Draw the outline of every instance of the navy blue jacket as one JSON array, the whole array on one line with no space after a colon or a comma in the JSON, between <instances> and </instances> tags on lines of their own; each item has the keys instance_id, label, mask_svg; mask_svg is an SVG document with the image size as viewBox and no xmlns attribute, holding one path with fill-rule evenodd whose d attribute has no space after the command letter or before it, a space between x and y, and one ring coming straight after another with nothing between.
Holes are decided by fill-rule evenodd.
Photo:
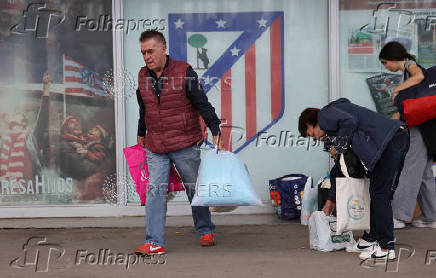
<instances>
[{"instance_id":1,"label":"navy blue jacket","mask_svg":"<svg viewBox=\"0 0 436 278\"><path fill-rule=\"evenodd\" d=\"M321 109L318 115L318 123L321 129L325 132L327 136L334 138L333 145L338 152L343 153L350 146L363 163L368 170L372 171L393 136L404 123L398 120L393 120L366 108L354 104L345 98L340 98Z\"/></svg>"}]
</instances>

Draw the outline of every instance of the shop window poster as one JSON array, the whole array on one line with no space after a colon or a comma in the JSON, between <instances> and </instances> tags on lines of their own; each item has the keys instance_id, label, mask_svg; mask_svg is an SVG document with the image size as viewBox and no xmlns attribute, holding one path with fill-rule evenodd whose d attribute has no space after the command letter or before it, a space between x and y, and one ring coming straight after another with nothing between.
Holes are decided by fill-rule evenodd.
<instances>
[{"instance_id":1,"label":"shop window poster","mask_svg":"<svg viewBox=\"0 0 436 278\"><path fill-rule=\"evenodd\" d=\"M94 28L101 16L110 17L112 12L112 1L99 0L95 1L51 0L40 3L16 0L5 0L0 3L0 139L0 205L27 205L101 203L105 202L103 186L105 178L116 173L115 152L115 129L114 100L103 88L103 75L113 68L112 32L110 28ZM78 24L80 20L86 24Z\"/></svg>"}]
</instances>

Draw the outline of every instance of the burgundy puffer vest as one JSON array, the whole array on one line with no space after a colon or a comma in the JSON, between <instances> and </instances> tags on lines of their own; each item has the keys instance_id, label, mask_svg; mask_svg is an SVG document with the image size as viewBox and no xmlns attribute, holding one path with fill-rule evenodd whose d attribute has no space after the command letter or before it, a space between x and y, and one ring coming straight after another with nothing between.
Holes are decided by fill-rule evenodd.
<instances>
[{"instance_id":1,"label":"burgundy puffer vest","mask_svg":"<svg viewBox=\"0 0 436 278\"><path fill-rule=\"evenodd\" d=\"M155 153L166 153L176 151L193 145L203 139L200 122L200 117L198 112L194 107L186 95L186 72L189 65L182 61L177 61L169 58L168 66L164 69L163 74L162 88L160 96L160 104L155 93L152 88L152 80L146 67L142 67L138 77L140 93L145 105L145 120L147 131L145 138L146 148Z\"/></svg>"}]
</instances>

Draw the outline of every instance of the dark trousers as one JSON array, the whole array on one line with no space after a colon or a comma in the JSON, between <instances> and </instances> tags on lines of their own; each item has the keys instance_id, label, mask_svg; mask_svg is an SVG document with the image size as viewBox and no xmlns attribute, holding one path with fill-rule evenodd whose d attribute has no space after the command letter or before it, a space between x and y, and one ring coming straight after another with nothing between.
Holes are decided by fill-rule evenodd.
<instances>
[{"instance_id":1,"label":"dark trousers","mask_svg":"<svg viewBox=\"0 0 436 278\"><path fill-rule=\"evenodd\" d=\"M382 249L394 249L393 214L391 203L392 198L398 183L399 177L403 167L405 157L409 147L409 133L407 129L400 129L394 136L388 144L386 148L370 175L370 196L371 200L370 211L370 233L365 233L363 239L370 242L377 241Z\"/></svg>"}]
</instances>

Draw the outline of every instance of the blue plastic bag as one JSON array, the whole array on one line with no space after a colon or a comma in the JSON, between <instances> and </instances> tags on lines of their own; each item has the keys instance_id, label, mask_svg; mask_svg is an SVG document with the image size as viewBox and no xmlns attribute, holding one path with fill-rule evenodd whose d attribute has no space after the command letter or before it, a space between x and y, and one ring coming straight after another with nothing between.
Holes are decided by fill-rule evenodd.
<instances>
[{"instance_id":1,"label":"blue plastic bag","mask_svg":"<svg viewBox=\"0 0 436 278\"><path fill-rule=\"evenodd\" d=\"M190 206L263 206L261 200L255 191L249 177L247 169L244 163L238 159L236 155L231 152L223 151L218 152L214 149L206 152L203 157L199 169L196 187L196 192Z\"/></svg>"},{"instance_id":2,"label":"blue plastic bag","mask_svg":"<svg viewBox=\"0 0 436 278\"><path fill-rule=\"evenodd\" d=\"M280 197L280 207L276 210L280 218L285 220L294 219L300 218L301 214L302 198L302 192L309 177L301 174L289 174L273 180L270 180L270 189L274 188L279 191Z\"/></svg>"}]
</instances>

